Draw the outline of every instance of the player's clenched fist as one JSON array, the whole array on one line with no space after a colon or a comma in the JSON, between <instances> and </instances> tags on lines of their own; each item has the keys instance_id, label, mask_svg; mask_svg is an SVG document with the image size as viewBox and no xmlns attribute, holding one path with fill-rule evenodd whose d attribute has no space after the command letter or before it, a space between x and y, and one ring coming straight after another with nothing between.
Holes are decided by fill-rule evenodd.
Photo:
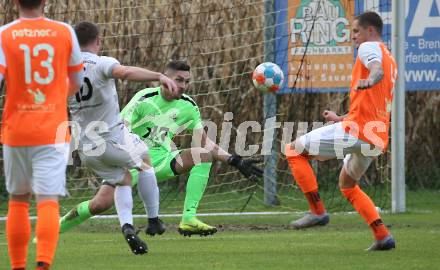
<instances>
[{"instance_id":1,"label":"player's clenched fist","mask_svg":"<svg viewBox=\"0 0 440 270\"><path fill-rule=\"evenodd\" d=\"M374 85L373 84L369 79L362 79L358 81L357 85L356 90L361 90L370 88Z\"/></svg>"},{"instance_id":2,"label":"player's clenched fist","mask_svg":"<svg viewBox=\"0 0 440 270\"><path fill-rule=\"evenodd\" d=\"M322 114L322 115L326 121L327 122L337 122L342 121L342 117L337 115L335 112L329 110L325 110Z\"/></svg>"}]
</instances>

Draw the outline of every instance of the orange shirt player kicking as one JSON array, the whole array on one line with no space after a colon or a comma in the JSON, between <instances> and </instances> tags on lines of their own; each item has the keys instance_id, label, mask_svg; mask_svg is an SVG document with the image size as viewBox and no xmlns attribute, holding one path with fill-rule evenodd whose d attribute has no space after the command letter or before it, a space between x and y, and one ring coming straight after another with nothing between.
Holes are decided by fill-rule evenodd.
<instances>
[{"instance_id":1,"label":"orange shirt player kicking","mask_svg":"<svg viewBox=\"0 0 440 270\"><path fill-rule=\"evenodd\" d=\"M385 150L388 142L388 135L391 104L393 96L393 89L397 70L395 61L381 40L381 35L383 24L381 17L373 12L365 12L355 18L352 25L353 41L358 51L352 75L352 81L350 87L350 102L349 113L345 116L337 116L334 112L325 111L323 115L327 121L332 121L336 123L311 131L286 147L286 156L294 178L304 194L309 204L310 212L303 217L290 223L293 228L300 229L321 225L326 225L329 221L329 216L319 195L316 177L308 160L315 159L322 161L335 158L343 158L343 164L339 178L339 186L341 192L359 213L372 230L375 241L367 250L371 251L395 249L395 240L384 224L371 198L360 189L359 181L375 157ZM370 151L371 146L378 151Z\"/></svg>"}]
</instances>

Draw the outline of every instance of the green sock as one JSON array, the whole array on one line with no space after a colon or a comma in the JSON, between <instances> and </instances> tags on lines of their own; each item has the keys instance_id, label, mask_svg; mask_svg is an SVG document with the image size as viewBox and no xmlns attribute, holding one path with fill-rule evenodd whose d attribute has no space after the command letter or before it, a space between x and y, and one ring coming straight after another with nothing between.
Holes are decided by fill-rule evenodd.
<instances>
[{"instance_id":1,"label":"green sock","mask_svg":"<svg viewBox=\"0 0 440 270\"><path fill-rule=\"evenodd\" d=\"M130 173L132 178L132 187L136 186L138 182L138 177L139 173L138 170L134 169L129 170Z\"/></svg>"},{"instance_id":2,"label":"green sock","mask_svg":"<svg viewBox=\"0 0 440 270\"><path fill-rule=\"evenodd\" d=\"M60 233L63 233L75 227L91 217L92 215L89 210L89 205L90 201L84 201L79 204L60 219Z\"/></svg>"},{"instance_id":3,"label":"green sock","mask_svg":"<svg viewBox=\"0 0 440 270\"><path fill-rule=\"evenodd\" d=\"M186 193L183 212L182 220L186 221L196 216L198 205L201 199L207 184L209 177L211 167L213 163L202 163L195 166L191 169L190 174L186 187Z\"/></svg>"}]
</instances>

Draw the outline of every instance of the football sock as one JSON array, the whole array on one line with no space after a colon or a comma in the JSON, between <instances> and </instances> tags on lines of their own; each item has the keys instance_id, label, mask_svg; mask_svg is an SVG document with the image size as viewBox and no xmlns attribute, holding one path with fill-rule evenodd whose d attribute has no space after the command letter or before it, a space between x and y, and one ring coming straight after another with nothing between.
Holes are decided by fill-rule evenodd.
<instances>
[{"instance_id":1,"label":"football sock","mask_svg":"<svg viewBox=\"0 0 440 270\"><path fill-rule=\"evenodd\" d=\"M340 189L343 194L356 210L370 226L373 231L374 235L377 240L381 240L386 237L389 233L388 231L382 222L379 215L373 202L367 194L362 191L357 184L354 188Z\"/></svg>"},{"instance_id":2,"label":"football sock","mask_svg":"<svg viewBox=\"0 0 440 270\"><path fill-rule=\"evenodd\" d=\"M369 225L372 230L373 233L376 240L382 240L388 236L389 235L389 231L388 230L384 224L381 219L378 219Z\"/></svg>"},{"instance_id":3,"label":"football sock","mask_svg":"<svg viewBox=\"0 0 440 270\"><path fill-rule=\"evenodd\" d=\"M29 202L21 202L9 200L8 217L6 223L6 230L8 246L8 251L11 263L11 267L14 269L26 268L26 262L28 246L31 234L31 226L29 216Z\"/></svg>"},{"instance_id":4,"label":"football sock","mask_svg":"<svg viewBox=\"0 0 440 270\"><path fill-rule=\"evenodd\" d=\"M311 213L318 215L321 215L325 213L327 211L326 210L318 192L317 188L316 190L309 192L304 194L309 204L310 209Z\"/></svg>"},{"instance_id":5,"label":"football sock","mask_svg":"<svg viewBox=\"0 0 440 270\"><path fill-rule=\"evenodd\" d=\"M42 262L37 262L37 265L36 270L49 270L50 268L50 264L49 264Z\"/></svg>"},{"instance_id":6,"label":"football sock","mask_svg":"<svg viewBox=\"0 0 440 270\"><path fill-rule=\"evenodd\" d=\"M132 191L131 186L117 186L115 189L114 200L115 198L115 204L119 220L121 227L125 224L129 223L127 224L133 225L133 221L132 210L133 206Z\"/></svg>"},{"instance_id":7,"label":"football sock","mask_svg":"<svg viewBox=\"0 0 440 270\"><path fill-rule=\"evenodd\" d=\"M190 173L186 187L186 193L183 212L182 220L186 221L194 217L195 217L199 203L202 197L206 187L208 181L212 163L201 163L196 165L191 169Z\"/></svg>"},{"instance_id":8,"label":"football sock","mask_svg":"<svg viewBox=\"0 0 440 270\"><path fill-rule=\"evenodd\" d=\"M158 224L159 222L159 218L157 217L153 218L148 218L148 223L151 224Z\"/></svg>"},{"instance_id":9,"label":"football sock","mask_svg":"<svg viewBox=\"0 0 440 270\"><path fill-rule=\"evenodd\" d=\"M93 216L90 212L89 207L90 201L84 201L79 204L60 219L60 233L63 233L77 226L86 220Z\"/></svg>"},{"instance_id":10,"label":"football sock","mask_svg":"<svg viewBox=\"0 0 440 270\"><path fill-rule=\"evenodd\" d=\"M36 261L51 264L55 253L59 236L59 205L57 201L51 200L47 200L37 203L37 220L35 232L37 239L38 239L36 247Z\"/></svg>"},{"instance_id":11,"label":"football sock","mask_svg":"<svg viewBox=\"0 0 440 270\"><path fill-rule=\"evenodd\" d=\"M138 178L137 189L138 187L138 192L144 204L148 217L149 218L153 218L158 217L159 211L159 187L158 189L155 173L153 168L139 172Z\"/></svg>"},{"instance_id":12,"label":"football sock","mask_svg":"<svg viewBox=\"0 0 440 270\"><path fill-rule=\"evenodd\" d=\"M318 186L316 177L310 164L308 159L302 155L298 155L295 151L291 149L290 144L287 144L285 151L287 160L291 171L297 184L305 195L309 204L310 210L312 213L320 215L326 212L324 205L319 195L318 190Z\"/></svg>"}]
</instances>

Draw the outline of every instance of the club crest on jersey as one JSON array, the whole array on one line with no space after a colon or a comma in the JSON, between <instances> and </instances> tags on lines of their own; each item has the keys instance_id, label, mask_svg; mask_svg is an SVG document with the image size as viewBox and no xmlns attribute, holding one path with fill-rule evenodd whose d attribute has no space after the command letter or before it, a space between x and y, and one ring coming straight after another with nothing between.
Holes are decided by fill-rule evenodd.
<instances>
[{"instance_id":1,"label":"club crest on jersey","mask_svg":"<svg viewBox=\"0 0 440 270\"><path fill-rule=\"evenodd\" d=\"M173 121L175 121L177 118L178 117L177 112L172 112L169 116L169 118Z\"/></svg>"},{"instance_id":2,"label":"club crest on jersey","mask_svg":"<svg viewBox=\"0 0 440 270\"><path fill-rule=\"evenodd\" d=\"M37 104L43 104L46 100L46 96L39 90L41 89L36 89L34 92L32 89L28 89L28 93L30 93L34 98L34 103Z\"/></svg>"}]
</instances>

